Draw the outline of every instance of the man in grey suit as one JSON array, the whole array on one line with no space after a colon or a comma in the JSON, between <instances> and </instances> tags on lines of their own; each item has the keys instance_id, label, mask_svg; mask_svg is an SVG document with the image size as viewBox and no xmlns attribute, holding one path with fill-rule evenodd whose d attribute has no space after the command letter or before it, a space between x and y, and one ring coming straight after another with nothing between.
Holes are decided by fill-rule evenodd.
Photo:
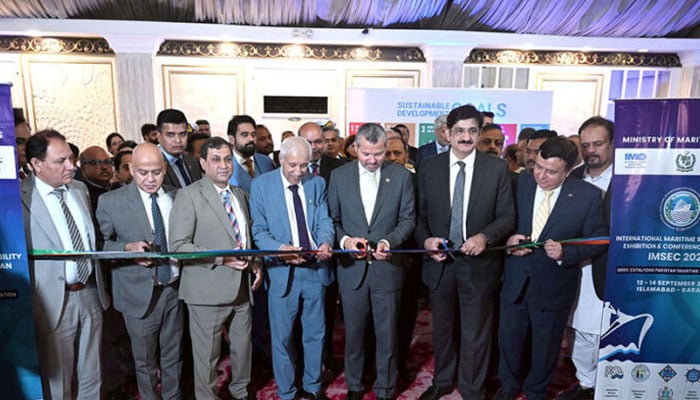
<instances>
[{"instance_id":1,"label":"man in grey suit","mask_svg":"<svg viewBox=\"0 0 700 400\"><path fill-rule=\"evenodd\" d=\"M336 228L336 237L342 249L353 250L361 248L366 251L341 257L336 271L342 299L346 333L345 360L345 374L348 387L347 400L360 400L363 395L362 377L364 362L364 337L369 318L373 319L376 335L376 365L377 375L373 389L378 399L388 399L394 395L397 373L397 326L401 290L404 280L404 272L400 258L386 251L400 247L412 234L415 224L415 206L413 176L406 168L390 161L384 161L386 149L386 136L383 128L376 124L365 124L358 129L355 145L359 159L332 171L328 195L329 209Z\"/></svg>"},{"instance_id":2,"label":"man in grey suit","mask_svg":"<svg viewBox=\"0 0 700 400\"><path fill-rule=\"evenodd\" d=\"M155 260L116 260L112 265L112 290L115 308L122 313L131 342L139 391L142 399L159 399L157 368L161 370L161 391L163 399L181 399L180 386L182 363L183 309L178 296L177 286L179 271L177 262L171 263L168 259ZM97 217L104 240L104 250L139 252L149 251L160 245L160 251L167 251L167 224L174 198L174 192L166 192L162 186L167 166L157 146L151 143L144 143L135 148L130 167L133 183L102 195L97 208Z\"/></svg>"},{"instance_id":3,"label":"man in grey suit","mask_svg":"<svg viewBox=\"0 0 700 400\"><path fill-rule=\"evenodd\" d=\"M36 325L37 346L44 397L50 399L72 398L71 384L73 377L73 370L77 371L77 399L100 399L101 379L100 343L102 335L103 311L109 304L109 299L104 287L100 264L89 259L82 258L74 260L31 260L29 264L33 290L33 313ZM95 249L95 232L91 217L87 188L81 182L73 181L74 165L70 162L71 151L63 135L53 130L46 130L31 136L26 142L26 156L35 174L21 182L21 190L26 238L29 250L63 250L90 251Z\"/></svg>"},{"instance_id":4,"label":"man in grey suit","mask_svg":"<svg viewBox=\"0 0 700 400\"><path fill-rule=\"evenodd\" d=\"M251 290L259 286L263 280L259 264L243 258L227 256L195 259L184 263L181 278L179 296L188 304L194 363L195 395L197 399L219 399L216 392L217 372L216 368L221 349L222 335L226 326L230 338L231 370L232 381L228 388L233 399L248 399L247 386L250 381L251 359ZM230 143L219 137L211 137L202 145L200 163L205 175L202 179L185 188L178 191L170 216L170 251L185 252L251 248L248 196L243 190L228 183L233 171L233 158ZM257 276L252 285L248 282L250 270Z\"/></svg>"}]
</instances>

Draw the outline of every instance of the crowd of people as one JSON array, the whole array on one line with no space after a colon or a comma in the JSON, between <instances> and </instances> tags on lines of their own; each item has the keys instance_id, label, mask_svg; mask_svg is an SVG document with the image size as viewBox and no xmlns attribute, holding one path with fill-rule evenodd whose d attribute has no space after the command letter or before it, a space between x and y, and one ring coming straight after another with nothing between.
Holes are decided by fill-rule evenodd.
<instances>
[{"instance_id":1,"label":"crowd of people","mask_svg":"<svg viewBox=\"0 0 700 400\"><path fill-rule=\"evenodd\" d=\"M206 119L191 125L181 110L161 110L155 124L143 124L141 145L110 133L103 146L94 145L80 151L51 128L33 134L21 116L15 118L26 239L30 250L121 251L124 257L32 260L30 265L41 380L45 398L97 399L119 384L119 376L135 374L140 399L219 399L217 366L222 355L230 355L229 397L248 400L252 369L271 367L280 399L327 399L322 387L322 369L345 373L348 400L360 400L369 391L362 381L366 367L375 369L372 391L378 400L397 396L397 379L410 378L407 361L419 297L425 292L432 314L435 370L431 385L419 400L436 400L457 388L463 399L485 399L488 375L497 375L501 386L494 399L516 399L522 392L530 400L544 399L569 324L578 384L558 396L559 400L584 399L593 397L607 249L599 245L562 244L565 239L607 236L613 136L613 123L598 116L586 120L573 139L549 130L522 129L517 142L507 146L503 131L490 116L467 104L435 119L433 140L417 148L409 145L410 128L366 123L344 140L334 123L304 122L295 132L282 132L280 149L276 152L271 131L248 115L236 115L227 123L227 139L213 135ZM341 364L332 349L333 326L341 310L346 342ZM153 253L189 253L184 257L154 257ZM423 255L400 251L422 249ZM182 384L192 381L191 393Z\"/></svg>"}]
</instances>

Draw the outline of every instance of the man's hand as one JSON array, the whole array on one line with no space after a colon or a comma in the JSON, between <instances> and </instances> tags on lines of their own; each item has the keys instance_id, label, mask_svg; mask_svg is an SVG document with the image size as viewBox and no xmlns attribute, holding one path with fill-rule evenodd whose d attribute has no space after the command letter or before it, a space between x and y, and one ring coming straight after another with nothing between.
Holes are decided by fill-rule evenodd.
<instances>
[{"instance_id":1,"label":"man's hand","mask_svg":"<svg viewBox=\"0 0 700 400\"><path fill-rule=\"evenodd\" d=\"M241 271L247 268L248 266L248 260L240 257L225 256L227 257L223 257L223 265L225 265L231 268Z\"/></svg>"},{"instance_id":2,"label":"man's hand","mask_svg":"<svg viewBox=\"0 0 700 400\"><path fill-rule=\"evenodd\" d=\"M424 241L423 245L424 249L429 250L440 250L440 246L444 244L444 240L442 238L434 237L429 237ZM429 253L429 256L434 260L438 262L442 262L446 260L447 254L444 252L436 252L434 253Z\"/></svg>"},{"instance_id":3,"label":"man's hand","mask_svg":"<svg viewBox=\"0 0 700 400\"><path fill-rule=\"evenodd\" d=\"M332 256L333 254L332 249L330 245L326 243L322 243L318 248L317 251L316 258L321 261L325 261L329 260Z\"/></svg>"},{"instance_id":4,"label":"man's hand","mask_svg":"<svg viewBox=\"0 0 700 400\"><path fill-rule=\"evenodd\" d=\"M263 271L260 262L252 262L251 265L251 272L256 275L255 276L255 280L253 282L252 286L252 290L256 290L257 288L261 286L263 279Z\"/></svg>"},{"instance_id":5,"label":"man's hand","mask_svg":"<svg viewBox=\"0 0 700 400\"><path fill-rule=\"evenodd\" d=\"M482 253L485 249L487 244L487 238L483 233L479 233L468 238L462 245L460 249L465 255L473 256L477 256Z\"/></svg>"},{"instance_id":6,"label":"man's hand","mask_svg":"<svg viewBox=\"0 0 700 400\"><path fill-rule=\"evenodd\" d=\"M521 244L521 242L527 241L530 239L526 236L521 234L515 234L510 237L507 242L507 246L512 246L516 245ZM519 249L510 250L510 254L516 256L524 256L531 253L533 251L529 248L517 248Z\"/></svg>"},{"instance_id":7,"label":"man's hand","mask_svg":"<svg viewBox=\"0 0 700 400\"><path fill-rule=\"evenodd\" d=\"M344 248L347 250L362 250L357 253L352 253L351 256L357 259L362 259L366 258L367 250L367 240L364 238L352 237L348 237L344 243ZM360 247L357 245L360 244Z\"/></svg>"},{"instance_id":8,"label":"man's hand","mask_svg":"<svg viewBox=\"0 0 700 400\"><path fill-rule=\"evenodd\" d=\"M145 252L150 250L150 247L148 243L144 241L140 241L136 242L130 242L125 245L125 251L132 252ZM153 260L146 258L138 258L140 259L135 259L138 265L145 266L143 267L148 267L153 265Z\"/></svg>"},{"instance_id":9,"label":"man's hand","mask_svg":"<svg viewBox=\"0 0 700 400\"><path fill-rule=\"evenodd\" d=\"M305 263L306 261L300 252L296 254L281 254L279 257L287 263L297 265ZM297 247L290 245L284 244L280 246L279 250L284 251L299 251L303 249L301 247Z\"/></svg>"},{"instance_id":10,"label":"man's hand","mask_svg":"<svg viewBox=\"0 0 700 400\"><path fill-rule=\"evenodd\" d=\"M374 253L374 257L378 260L387 260L391 258L392 254L393 253L388 253L385 251L389 251L390 247L385 240L381 240L377 243L377 247Z\"/></svg>"},{"instance_id":11,"label":"man's hand","mask_svg":"<svg viewBox=\"0 0 700 400\"><path fill-rule=\"evenodd\" d=\"M563 256L563 248L562 243L549 239L544 243L544 249L546 252L547 256L551 258L556 261L560 261Z\"/></svg>"}]
</instances>

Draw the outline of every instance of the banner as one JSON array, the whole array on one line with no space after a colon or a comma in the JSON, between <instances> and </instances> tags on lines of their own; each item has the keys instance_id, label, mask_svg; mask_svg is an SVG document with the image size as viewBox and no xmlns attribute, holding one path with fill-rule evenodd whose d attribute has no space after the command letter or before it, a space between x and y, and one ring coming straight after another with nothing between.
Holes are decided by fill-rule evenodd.
<instances>
[{"instance_id":1,"label":"banner","mask_svg":"<svg viewBox=\"0 0 700 400\"><path fill-rule=\"evenodd\" d=\"M18 174L14 129L14 119L10 96L10 85L0 83L0 205L0 275L0 397L10 399L41 399L42 394L35 340L30 281L29 275Z\"/></svg>"},{"instance_id":2,"label":"banner","mask_svg":"<svg viewBox=\"0 0 700 400\"><path fill-rule=\"evenodd\" d=\"M407 88L397 89L377 88L348 88L347 111L348 135L353 135L362 124L370 122L378 123L388 128L400 123L406 125L411 132L410 141L411 145L419 146L434 139L434 120L441 115L446 115L453 109L462 105L471 104L481 111L489 111L495 114L494 122L502 127L506 138L505 146L516 142L519 131L526 127L537 129L549 129L552 110L552 91L546 91L457 89L453 88Z\"/></svg>"},{"instance_id":3,"label":"banner","mask_svg":"<svg viewBox=\"0 0 700 400\"><path fill-rule=\"evenodd\" d=\"M616 102L614 173L612 187L612 213L608 270L596 392L596 399L700 399L700 224L700 99L681 100L625 100Z\"/></svg>"}]
</instances>

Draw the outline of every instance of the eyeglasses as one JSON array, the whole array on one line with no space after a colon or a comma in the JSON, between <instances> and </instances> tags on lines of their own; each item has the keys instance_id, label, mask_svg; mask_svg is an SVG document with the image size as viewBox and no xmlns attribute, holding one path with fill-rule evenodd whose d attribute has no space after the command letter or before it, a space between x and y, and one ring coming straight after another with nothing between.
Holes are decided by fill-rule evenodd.
<instances>
[{"instance_id":1,"label":"eyeglasses","mask_svg":"<svg viewBox=\"0 0 700 400\"><path fill-rule=\"evenodd\" d=\"M466 129L461 127L456 127L451 130L454 135L460 136L468 133L469 135L473 136L477 136L479 133L479 129L475 127L471 127Z\"/></svg>"},{"instance_id":2,"label":"eyeglasses","mask_svg":"<svg viewBox=\"0 0 700 400\"><path fill-rule=\"evenodd\" d=\"M81 165L90 165L96 167L98 167L104 165L113 165L113 160L111 159L107 159L105 160L89 160L81 161Z\"/></svg>"}]
</instances>

